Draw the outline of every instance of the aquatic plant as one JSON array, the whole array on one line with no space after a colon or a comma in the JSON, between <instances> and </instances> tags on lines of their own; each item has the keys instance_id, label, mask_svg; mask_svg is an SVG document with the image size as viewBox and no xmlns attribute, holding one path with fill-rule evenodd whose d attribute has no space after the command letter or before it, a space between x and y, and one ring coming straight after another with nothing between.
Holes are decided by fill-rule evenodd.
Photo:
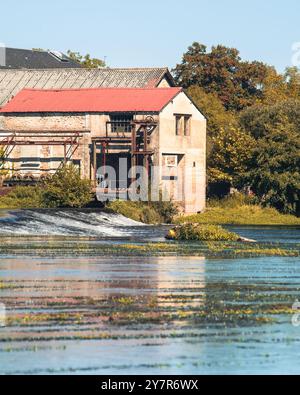
<instances>
[{"instance_id":1,"label":"aquatic plant","mask_svg":"<svg viewBox=\"0 0 300 395\"><path fill-rule=\"evenodd\" d=\"M262 243L242 243L236 240L236 234L233 241L191 240L193 241L150 242L128 243L125 242L117 244L98 244L96 239L86 238L86 243L81 239L76 243L66 238L62 243L62 239L45 240L41 243L33 237L27 237L13 238L14 242L8 237L0 237L0 255L18 256L65 257L69 257L120 256L188 256L203 257L212 259L217 258L224 258L237 259L241 257L280 256L284 256L291 257L300 256L300 243L272 243L268 242Z\"/></svg>"},{"instance_id":2,"label":"aquatic plant","mask_svg":"<svg viewBox=\"0 0 300 395\"><path fill-rule=\"evenodd\" d=\"M129 297L123 297L115 299L116 303L124 306L129 306L133 305L135 301L134 300L133 298Z\"/></svg>"},{"instance_id":3,"label":"aquatic plant","mask_svg":"<svg viewBox=\"0 0 300 395\"><path fill-rule=\"evenodd\" d=\"M228 231L219 226L210 225L192 224L187 223L187 224L180 225L170 230L167 236L168 239L175 240L191 240L208 241L238 241L240 237L236 234Z\"/></svg>"}]
</instances>

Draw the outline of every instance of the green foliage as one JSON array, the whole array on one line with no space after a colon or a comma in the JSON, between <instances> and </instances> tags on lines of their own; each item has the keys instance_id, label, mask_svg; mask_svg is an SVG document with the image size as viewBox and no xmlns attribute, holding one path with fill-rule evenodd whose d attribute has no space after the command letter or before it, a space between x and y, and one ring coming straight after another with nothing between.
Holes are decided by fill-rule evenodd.
<instances>
[{"instance_id":1,"label":"green foliage","mask_svg":"<svg viewBox=\"0 0 300 395\"><path fill-rule=\"evenodd\" d=\"M146 203L142 202L123 201L118 200L107 203L107 208L111 210L116 213L123 215L126 217L136 221L148 224L156 224L161 222L161 218L159 214L156 210Z\"/></svg>"},{"instance_id":2,"label":"green foliage","mask_svg":"<svg viewBox=\"0 0 300 395\"><path fill-rule=\"evenodd\" d=\"M13 189L8 195L1 197L0 208L62 208L66 207L79 208L86 206L91 201L92 195L92 191L90 181L81 179L79 172L74 165L67 165L58 170L58 172L48 179L44 184L40 184L36 186L20 186Z\"/></svg>"},{"instance_id":3,"label":"green foliage","mask_svg":"<svg viewBox=\"0 0 300 395\"><path fill-rule=\"evenodd\" d=\"M221 101L218 97L216 93L206 93L202 87L193 86L188 89L189 94L202 111L207 118L208 122L208 155L207 159L208 167L208 179L209 183L222 182L227 182L233 185L237 185L247 168L247 164L251 156L255 141L251 135L238 126L238 122L237 118L233 112L226 111Z\"/></svg>"},{"instance_id":4,"label":"green foliage","mask_svg":"<svg viewBox=\"0 0 300 395\"><path fill-rule=\"evenodd\" d=\"M0 187L2 184L3 178L6 176L7 172L7 170L5 170L5 153L3 148L1 146L0 149Z\"/></svg>"},{"instance_id":5,"label":"green foliage","mask_svg":"<svg viewBox=\"0 0 300 395\"><path fill-rule=\"evenodd\" d=\"M174 216L178 215L178 210L172 202L141 202L123 201L117 200L107 204L107 208L126 217L139 222L149 224L172 223Z\"/></svg>"},{"instance_id":6,"label":"green foliage","mask_svg":"<svg viewBox=\"0 0 300 395\"><path fill-rule=\"evenodd\" d=\"M43 190L41 187L23 186L18 186L11 191L8 195L1 197L0 202L0 208L39 208L43 207Z\"/></svg>"},{"instance_id":7,"label":"green foliage","mask_svg":"<svg viewBox=\"0 0 300 395\"><path fill-rule=\"evenodd\" d=\"M65 207L80 208L86 206L91 201L92 193L91 184L89 180L81 179L79 171L73 164L66 165L61 168L48 180L46 182L44 187L43 200L44 206L50 208Z\"/></svg>"},{"instance_id":8,"label":"green foliage","mask_svg":"<svg viewBox=\"0 0 300 395\"><path fill-rule=\"evenodd\" d=\"M175 240L200 241L237 241L241 238L234 233L228 231L219 226L213 225L193 224L189 223L178 226L170 231L167 237L169 239Z\"/></svg>"},{"instance_id":9,"label":"green foliage","mask_svg":"<svg viewBox=\"0 0 300 395\"><path fill-rule=\"evenodd\" d=\"M212 48L210 53L205 45L195 42L183 56L182 62L175 67L174 76L178 83L188 89L189 94L208 119L208 159L208 183L215 185L229 185L242 188L250 186L264 204L274 207L285 213L299 214L299 154L300 106L300 71L296 68L288 68L284 74L278 74L275 68L259 62L245 62L240 58L238 50L219 45Z\"/></svg>"},{"instance_id":10,"label":"green foliage","mask_svg":"<svg viewBox=\"0 0 300 395\"><path fill-rule=\"evenodd\" d=\"M209 161L212 159L212 155L213 143L212 139L217 137L221 129L228 130L226 129L233 126L237 126L237 121L235 116L232 112L226 111L221 101L216 93L206 93L204 89L198 86L191 86L187 91L189 95L193 100L195 104L199 107L202 113L207 119L207 153Z\"/></svg>"},{"instance_id":11,"label":"green foliage","mask_svg":"<svg viewBox=\"0 0 300 395\"><path fill-rule=\"evenodd\" d=\"M300 99L300 88L299 84L300 76L299 70L295 67L287 68L284 74L278 74L274 67L269 67L263 82L262 88L263 96L260 102L265 105L275 105L283 102L290 99Z\"/></svg>"},{"instance_id":12,"label":"green foliage","mask_svg":"<svg viewBox=\"0 0 300 395\"><path fill-rule=\"evenodd\" d=\"M151 207L155 209L155 210L160 216L163 222L169 224L173 222L174 217L178 215L178 209L176 205L171 201L165 201L161 200L158 202L154 202L150 203Z\"/></svg>"},{"instance_id":13,"label":"green foliage","mask_svg":"<svg viewBox=\"0 0 300 395\"><path fill-rule=\"evenodd\" d=\"M238 111L253 104L263 96L262 85L268 70L268 66L260 62L246 62L241 60L238 49L230 48L220 45L212 47L211 52L207 52L207 46L194 42L183 56L182 63L177 65L174 71L175 78L178 84L186 88L193 86L198 86L203 88L206 93L216 93L227 110L233 110Z\"/></svg>"},{"instance_id":14,"label":"green foliage","mask_svg":"<svg viewBox=\"0 0 300 395\"><path fill-rule=\"evenodd\" d=\"M218 134L211 139L212 143L211 153L208 159L208 172L209 182L227 181L236 187L247 168L247 165L251 157L255 145L255 141L249 134L238 128L232 126L232 127L226 129L222 128L220 129Z\"/></svg>"},{"instance_id":15,"label":"green foliage","mask_svg":"<svg viewBox=\"0 0 300 395\"><path fill-rule=\"evenodd\" d=\"M186 223L184 222L194 223L224 225L250 225L281 226L279 225L289 226L300 225L300 219L292 215L288 215L280 214L275 208L265 208L255 204L255 200L253 200L249 197L244 199L237 197L230 197L220 201L214 200L209 202L209 206L205 213L182 217L177 218L176 223ZM237 203L240 198L241 200L241 204Z\"/></svg>"},{"instance_id":16,"label":"green foliage","mask_svg":"<svg viewBox=\"0 0 300 395\"><path fill-rule=\"evenodd\" d=\"M186 88L200 88L207 94L211 94L217 96L226 110L240 111L245 108L258 104L271 105L282 102L288 99L299 99L300 95L300 71L295 67L291 67L286 69L285 73L279 74L274 67L256 61L252 62L248 62L241 60L238 49L230 48L221 45L215 46L208 53L207 46L194 42L183 56L181 64L178 64L173 71L178 84Z\"/></svg>"},{"instance_id":17,"label":"green foliage","mask_svg":"<svg viewBox=\"0 0 300 395\"><path fill-rule=\"evenodd\" d=\"M106 67L106 65L104 61L100 59L94 58L90 58L92 57L88 54L84 55L85 56L82 55L78 52L74 52L70 50L68 50L67 55L73 60L79 63L85 68L91 69L94 68L101 68Z\"/></svg>"},{"instance_id":18,"label":"green foliage","mask_svg":"<svg viewBox=\"0 0 300 395\"><path fill-rule=\"evenodd\" d=\"M208 202L208 207L211 208L236 209L241 207L242 206L256 205L257 203L257 199L253 196L249 196L242 193L235 193L233 194L228 196L222 199L209 199Z\"/></svg>"},{"instance_id":19,"label":"green foliage","mask_svg":"<svg viewBox=\"0 0 300 395\"><path fill-rule=\"evenodd\" d=\"M248 131L256 140L268 136L270 132L272 132L273 128L281 125L285 126L287 124L296 130L300 130L300 101L291 99L277 103L273 105L264 106L258 105L245 110L239 114L239 122L242 128Z\"/></svg>"},{"instance_id":20,"label":"green foliage","mask_svg":"<svg viewBox=\"0 0 300 395\"><path fill-rule=\"evenodd\" d=\"M0 169L1 169L5 161L5 155L4 150L1 146L0 149Z\"/></svg>"},{"instance_id":21,"label":"green foliage","mask_svg":"<svg viewBox=\"0 0 300 395\"><path fill-rule=\"evenodd\" d=\"M300 121L300 102L294 101L289 101L275 105L250 109L244 112L241 117L241 124L250 131L257 140L251 159L248 164L248 170L245 174L244 179L244 183L248 183L256 195L264 205L271 206L285 213L300 215L300 137L299 133Z\"/></svg>"},{"instance_id":22,"label":"green foliage","mask_svg":"<svg viewBox=\"0 0 300 395\"><path fill-rule=\"evenodd\" d=\"M225 110L223 104L215 92L211 93L206 93L202 87L198 86L192 86L188 88L187 92L194 102L200 109L203 114L207 119L208 135L210 137L216 136L219 132L221 128L226 128L229 126L237 126L237 121L234 113Z\"/></svg>"}]
</instances>

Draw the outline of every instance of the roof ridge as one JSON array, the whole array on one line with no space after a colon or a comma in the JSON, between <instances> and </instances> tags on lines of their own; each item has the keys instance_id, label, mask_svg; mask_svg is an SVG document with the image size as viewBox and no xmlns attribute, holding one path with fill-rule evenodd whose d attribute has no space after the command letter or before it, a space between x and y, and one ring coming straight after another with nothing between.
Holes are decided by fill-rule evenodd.
<instances>
[{"instance_id":1,"label":"roof ridge","mask_svg":"<svg viewBox=\"0 0 300 395\"><path fill-rule=\"evenodd\" d=\"M183 88L181 87L163 87L159 88L155 87L100 87L98 88L55 88L51 89L31 88L23 88L20 92L24 91L43 92L60 92L73 91L71 92L80 91L90 91L111 90L137 90L141 91L144 90L148 91L152 90L155 91L160 90L158 91L171 90L183 90Z\"/></svg>"},{"instance_id":2,"label":"roof ridge","mask_svg":"<svg viewBox=\"0 0 300 395\"><path fill-rule=\"evenodd\" d=\"M163 71L167 71L170 69L167 67L156 67L134 68L116 68L114 67L110 68L106 67L96 68L87 68L81 67L83 68L68 67L70 68L54 68L32 69L0 69L0 71L9 72L27 72L48 71L52 71L50 72L57 71L63 72L70 71L85 71L87 72L94 71L143 71L158 70Z\"/></svg>"},{"instance_id":3,"label":"roof ridge","mask_svg":"<svg viewBox=\"0 0 300 395\"><path fill-rule=\"evenodd\" d=\"M7 47L6 45L5 49L16 50L23 51L36 52L49 53L50 51L42 49L33 49L23 48ZM60 52L62 52L61 50Z\"/></svg>"}]
</instances>

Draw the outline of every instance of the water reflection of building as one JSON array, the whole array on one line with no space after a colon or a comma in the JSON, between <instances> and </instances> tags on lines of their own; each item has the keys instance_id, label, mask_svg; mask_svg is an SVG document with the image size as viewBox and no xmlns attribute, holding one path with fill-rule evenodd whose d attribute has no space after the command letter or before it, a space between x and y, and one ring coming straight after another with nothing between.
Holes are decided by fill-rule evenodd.
<instances>
[{"instance_id":1,"label":"water reflection of building","mask_svg":"<svg viewBox=\"0 0 300 395\"><path fill-rule=\"evenodd\" d=\"M172 295L175 296L191 296L191 304L202 304L205 299L205 294L204 290L206 285L205 274L205 257L175 257L163 257L153 258L152 260L157 267L156 276L156 291L158 296Z\"/></svg>"}]
</instances>

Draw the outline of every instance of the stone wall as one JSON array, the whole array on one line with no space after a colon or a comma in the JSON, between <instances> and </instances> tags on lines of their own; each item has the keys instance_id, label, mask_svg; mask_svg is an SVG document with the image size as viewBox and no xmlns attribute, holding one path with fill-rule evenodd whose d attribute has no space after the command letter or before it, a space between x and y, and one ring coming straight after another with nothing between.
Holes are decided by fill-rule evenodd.
<instances>
[{"instance_id":1,"label":"stone wall","mask_svg":"<svg viewBox=\"0 0 300 395\"><path fill-rule=\"evenodd\" d=\"M30 134L30 131L37 131L50 132L42 136L35 138L41 141L54 140L64 140L58 136L68 131L77 132L84 132L89 130L89 115L83 114L58 114L54 113L46 114L17 114L5 115L0 117L0 128L7 131L17 132L26 131ZM44 175L55 172L64 160L64 145L59 146L55 145L38 145L18 146L11 148L7 166L11 171L12 176L17 172L23 175L30 175L37 176ZM84 133L79 142L79 146L72 157L76 164L80 164L81 174L85 177L90 177L90 156L89 149L91 137L90 133ZM67 151L70 154L75 147L67 146ZM26 138L18 138L18 140L22 140L26 141Z\"/></svg>"},{"instance_id":2,"label":"stone wall","mask_svg":"<svg viewBox=\"0 0 300 395\"><path fill-rule=\"evenodd\" d=\"M206 120L204 117L187 96L182 91L160 114L159 140L158 145L159 149L158 164L163 172L163 156L168 155L176 155L178 158L178 166L179 178L178 182L182 184L182 208L185 213L194 213L201 212L205 209L206 201ZM176 115L190 115L190 132L188 136L184 135L176 135ZM162 188L169 188L172 181L162 180ZM171 188L175 189L175 184ZM161 179L163 178L163 174L161 174Z\"/></svg>"}]
</instances>

